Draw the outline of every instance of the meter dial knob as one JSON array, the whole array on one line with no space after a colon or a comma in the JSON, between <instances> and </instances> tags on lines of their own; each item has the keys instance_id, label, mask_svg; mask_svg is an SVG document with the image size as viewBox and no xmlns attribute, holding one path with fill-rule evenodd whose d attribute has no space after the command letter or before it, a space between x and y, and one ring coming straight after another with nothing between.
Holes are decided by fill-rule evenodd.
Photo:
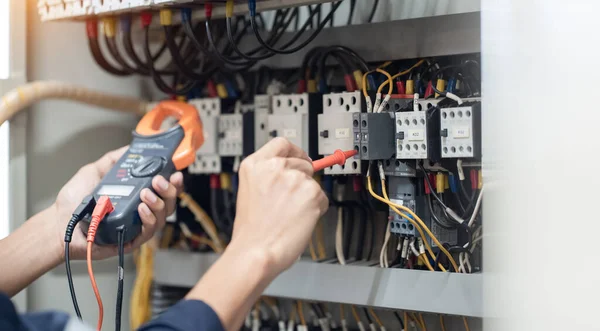
<instances>
[{"instance_id":1,"label":"meter dial knob","mask_svg":"<svg viewBox=\"0 0 600 331\"><path fill-rule=\"evenodd\" d=\"M146 157L137 162L130 172L133 177L151 177L157 175L164 167L166 163L165 159L161 157Z\"/></svg>"}]
</instances>

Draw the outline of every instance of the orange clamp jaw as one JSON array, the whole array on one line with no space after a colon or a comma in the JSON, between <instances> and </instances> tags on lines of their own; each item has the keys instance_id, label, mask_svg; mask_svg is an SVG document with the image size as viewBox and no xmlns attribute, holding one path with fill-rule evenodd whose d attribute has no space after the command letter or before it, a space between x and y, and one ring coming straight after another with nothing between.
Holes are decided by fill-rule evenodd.
<instances>
[{"instance_id":1,"label":"orange clamp jaw","mask_svg":"<svg viewBox=\"0 0 600 331\"><path fill-rule=\"evenodd\" d=\"M204 142L203 127L196 108L189 104L177 101L163 101L141 119L136 128L136 132L141 135L150 136L161 133L160 127L164 120L169 117L173 117L179 120L178 124L184 129L184 137L179 146L175 151L172 157L172 162L177 170L181 170L186 168L195 162L196 152Z\"/></svg>"}]
</instances>

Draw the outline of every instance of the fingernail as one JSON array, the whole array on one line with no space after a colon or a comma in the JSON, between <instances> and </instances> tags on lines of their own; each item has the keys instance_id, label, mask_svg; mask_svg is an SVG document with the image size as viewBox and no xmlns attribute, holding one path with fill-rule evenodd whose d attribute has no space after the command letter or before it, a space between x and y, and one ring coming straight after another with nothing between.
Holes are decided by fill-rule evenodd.
<instances>
[{"instance_id":1,"label":"fingernail","mask_svg":"<svg viewBox=\"0 0 600 331\"><path fill-rule=\"evenodd\" d=\"M149 208L146 204L142 204L140 208L141 208L142 213L147 216L150 216L152 214Z\"/></svg>"},{"instance_id":2,"label":"fingernail","mask_svg":"<svg viewBox=\"0 0 600 331\"><path fill-rule=\"evenodd\" d=\"M145 195L147 200L148 200L152 203L156 203L158 198L152 191L148 190L147 190Z\"/></svg>"},{"instance_id":3,"label":"fingernail","mask_svg":"<svg viewBox=\"0 0 600 331\"><path fill-rule=\"evenodd\" d=\"M158 177L157 183L159 187L163 190L168 190L169 186L169 182L168 182L162 177Z\"/></svg>"}]
</instances>

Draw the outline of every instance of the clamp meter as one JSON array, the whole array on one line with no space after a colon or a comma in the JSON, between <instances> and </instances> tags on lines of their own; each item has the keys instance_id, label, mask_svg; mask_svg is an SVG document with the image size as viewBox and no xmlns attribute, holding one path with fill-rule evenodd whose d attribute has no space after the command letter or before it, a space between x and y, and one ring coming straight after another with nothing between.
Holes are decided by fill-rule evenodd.
<instances>
[{"instance_id":1,"label":"clamp meter","mask_svg":"<svg viewBox=\"0 0 600 331\"><path fill-rule=\"evenodd\" d=\"M133 140L128 149L101 181L94 191L93 196L97 200L102 196L108 196L113 203L114 211L107 215L101 222L96 234L95 243L102 245L112 245L117 244L117 232L122 229L126 229L124 236L125 243L130 242L140 234L142 225L137 206L141 203L140 193L145 187L154 191L152 187L152 179L157 175L161 175L168 180L174 172L186 168L195 161L196 150L200 148L204 141L202 125L198 112L194 107L186 103L175 101L164 101L144 116L138 124L133 134ZM165 131L161 131L160 126L167 117L176 117L179 121L177 126ZM82 229L86 233L89 226L90 218L83 219Z\"/></svg>"}]
</instances>

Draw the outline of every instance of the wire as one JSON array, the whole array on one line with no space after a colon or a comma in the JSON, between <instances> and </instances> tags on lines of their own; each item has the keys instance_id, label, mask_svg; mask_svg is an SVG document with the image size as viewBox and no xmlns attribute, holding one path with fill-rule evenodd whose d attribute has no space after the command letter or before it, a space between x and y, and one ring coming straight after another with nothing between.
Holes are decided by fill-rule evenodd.
<instances>
[{"instance_id":1,"label":"wire","mask_svg":"<svg viewBox=\"0 0 600 331\"><path fill-rule=\"evenodd\" d=\"M352 315L357 323L358 324L362 324L360 317L356 308L354 305L351 305L351 311Z\"/></svg>"},{"instance_id":2,"label":"wire","mask_svg":"<svg viewBox=\"0 0 600 331\"><path fill-rule=\"evenodd\" d=\"M416 68L420 66L424 63L425 63L425 60L422 59L418 61L418 62L408 69L401 72L392 76L392 82L390 82L390 80L383 82L382 85L380 85L379 89L383 90L387 84L393 85L393 80L398 78L409 73L410 73Z\"/></svg>"},{"instance_id":3,"label":"wire","mask_svg":"<svg viewBox=\"0 0 600 331\"><path fill-rule=\"evenodd\" d=\"M306 323L305 317L303 311L303 305L302 301L298 300L297 303L297 308L299 317L302 325L304 326L308 325Z\"/></svg>"},{"instance_id":4,"label":"wire","mask_svg":"<svg viewBox=\"0 0 600 331\"><path fill-rule=\"evenodd\" d=\"M318 222L316 230L317 248L319 259L325 259L327 254L326 253L324 237L324 228L323 219L322 219Z\"/></svg>"},{"instance_id":5,"label":"wire","mask_svg":"<svg viewBox=\"0 0 600 331\"><path fill-rule=\"evenodd\" d=\"M118 230L117 234L118 252L118 283L116 304L115 325L115 331L121 331L121 318L122 310L123 294L124 272L124 236L125 228Z\"/></svg>"},{"instance_id":6,"label":"wire","mask_svg":"<svg viewBox=\"0 0 600 331\"><path fill-rule=\"evenodd\" d=\"M443 315L439 315L440 324L441 328L442 331L446 331L446 329Z\"/></svg>"},{"instance_id":7,"label":"wire","mask_svg":"<svg viewBox=\"0 0 600 331\"><path fill-rule=\"evenodd\" d=\"M390 208L396 212L397 214L406 219L417 229L420 235L424 240L425 245L432 258L436 257L427 241L425 236L421 228L421 226L438 246L441 251L448 257L456 271L458 267L451 254L446 250L435 236L418 216L411 210L404 206L398 205L391 202L387 196L387 193L385 187L385 180L382 180L382 190L384 197L377 195L373 190L372 185L370 180L370 176L367 176L368 189L371 195L378 200L390 206ZM411 217L399 211L398 208L402 209L412 216Z\"/></svg>"},{"instance_id":8,"label":"wire","mask_svg":"<svg viewBox=\"0 0 600 331\"><path fill-rule=\"evenodd\" d=\"M209 239L192 233L188 226L185 223L181 222L179 224L182 232L185 237L198 243L201 244L209 246L214 252L217 252L217 247L212 240L209 240Z\"/></svg>"},{"instance_id":9,"label":"wire","mask_svg":"<svg viewBox=\"0 0 600 331\"><path fill-rule=\"evenodd\" d=\"M70 243L69 242L65 242L65 254L64 252L65 258L65 263L68 282L68 284L73 305L77 316L79 320L82 320L82 316L80 310L77 300L73 282L72 272L71 269L69 251L69 247Z\"/></svg>"},{"instance_id":10,"label":"wire","mask_svg":"<svg viewBox=\"0 0 600 331\"><path fill-rule=\"evenodd\" d=\"M419 319L422 326L422 330L425 331L427 330L425 322L422 314L419 314Z\"/></svg>"},{"instance_id":11,"label":"wire","mask_svg":"<svg viewBox=\"0 0 600 331\"><path fill-rule=\"evenodd\" d=\"M408 330L405 330L405 325L403 320L398 312L394 311L394 315L399 322L401 326L401 329L406 331Z\"/></svg>"},{"instance_id":12,"label":"wire","mask_svg":"<svg viewBox=\"0 0 600 331\"><path fill-rule=\"evenodd\" d=\"M92 263L92 252L93 242L87 242L87 267L89 276L91 283L97 302L99 311L97 329L98 331L102 329L103 317L103 305L101 297L98 289L93 270Z\"/></svg>"},{"instance_id":13,"label":"wire","mask_svg":"<svg viewBox=\"0 0 600 331\"><path fill-rule=\"evenodd\" d=\"M470 330L467 318L466 317L462 317L464 326L466 331L470 331Z\"/></svg>"},{"instance_id":14,"label":"wire","mask_svg":"<svg viewBox=\"0 0 600 331\"><path fill-rule=\"evenodd\" d=\"M383 328L384 326L382 322L379 317L372 308L369 308L369 312L373 315L373 317L380 328Z\"/></svg>"},{"instance_id":15,"label":"wire","mask_svg":"<svg viewBox=\"0 0 600 331\"><path fill-rule=\"evenodd\" d=\"M325 18L325 20L318 25L316 30L314 31L312 35L299 45L291 49L285 49L293 43L287 43L290 45L285 45L280 49L276 49L267 44L263 39L260 34L260 32L256 23L255 15L250 14L250 19L251 25L257 40L264 47L268 50L274 53L281 54L291 54L296 52L305 47L315 39L318 35L325 27L329 21L333 18L334 14L343 2L344 1L340 1L333 5L329 13ZM308 26L308 20L303 27L304 30ZM318 5L318 13L320 13L321 5ZM308 18L311 20L315 13L314 13Z\"/></svg>"},{"instance_id":16,"label":"wire","mask_svg":"<svg viewBox=\"0 0 600 331\"><path fill-rule=\"evenodd\" d=\"M428 207L432 218L436 224L442 228L447 230L451 230L456 229L456 226L452 224L448 224L441 221L436 214L433 208L432 201L430 195L428 194L426 198L427 198Z\"/></svg>"},{"instance_id":17,"label":"wire","mask_svg":"<svg viewBox=\"0 0 600 331\"><path fill-rule=\"evenodd\" d=\"M343 208L338 206L337 211L337 223L335 237L336 238L335 242L335 246L336 254L338 261L342 265L346 264L344 253L343 244L343 231L344 227L343 220Z\"/></svg>"},{"instance_id":18,"label":"wire","mask_svg":"<svg viewBox=\"0 0 600 331\"><path fill-rule=\"evenodd\" d=\"M480 190L479 195L476 202L472 215L468 223L468 226L471 227L474 223L480 208L482 202L483 194L484 187L482 185L482 187Z\"/></svg>"},{"instance_id":19,"label":"wire","mask_svg":"<svg viewBox=\"0 0 600 331\"><path fill-rule=\"evenodd\" d=\"M350 9L348 18L347 25L351 25L353 20L357 0L351 0L350 5Z\"/></svg>"},{"instance_id":20,"label":"wire","mask_svg":"<svg viewBox=\"0 0 600 331\"><path fill-rule=\"evenodd\" d=\"M379 5L379 0L375 0L370 14L369 13L368 23L372 23L373 20Z\"/></svg>"},{"instance_id":21,"label":"wire","mask_svg":"<svg viewBox=\"0 0 600 331\"><path fill-rule=\"evenodd\" d=\"M183 192L179 195L181 207L186 207L193 213L196 220L201 225L203 229L208 235L211 239L215 246L215 253L223 253L225 245L224 244L218 235L215 225L213 221L207 214L189 194Z\"/></svg>"},{"instance_id":22,"label":"wire","mask_svg":"<svg viewBox=\"0 0 600 331\"><path fill-rule=\"evenodd\" d=\"M381 251L380 252L380 267L384 268L388 268L389 267L387 259L387 247L389 243L391 236L391 222L388 222L386 229L384 240Z\"/></svg>"},{"instance_id":23,"label":"wire","mask_svg":"<svg viewBox=\"0 0 600 331\"><path fill-rule=\"evenodd\" d=\"M135 259L136 267L136 275L130 298L130 330L136 330L143 324L149 321L152 316L150 296L151 294L153 274L154 254L154 249L152 245L153 241L144 244L139 248L139 253Z\"/></svg>"}]
</instances>

